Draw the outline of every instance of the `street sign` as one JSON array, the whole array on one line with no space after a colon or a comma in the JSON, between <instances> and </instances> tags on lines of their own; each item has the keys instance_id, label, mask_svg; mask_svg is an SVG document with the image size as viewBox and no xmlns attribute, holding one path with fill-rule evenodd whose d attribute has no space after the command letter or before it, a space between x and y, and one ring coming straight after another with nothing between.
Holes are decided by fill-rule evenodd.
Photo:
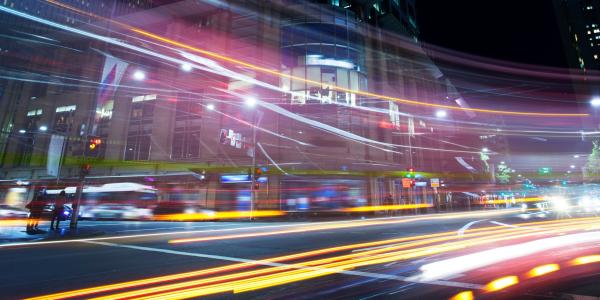
<instances>
[{"instance_id":1,"label":"street sign","mask_svg":"<svg viewBox=\"0 0 600 300\"><path fill-rule=\"evenodd\" d=\"M439 187L440 185L440 183L439 178L432 178L431 177L430 182L431 187Z\"/></svg>"},{"instance_id":2,"label":"street sign","mask_svg":"<svg viewBox=\"0 0 600 300\"><path fill-rule=\"evenodd\" d=\"M547 175L552 173L552 168L548 167L543 167L538 169L538 173L541 175Z\"/></svg>"},{"instance_id":3,"label":"street sign","mask_svg":"<svg viewBox=\"0 0 600 300\"><path fill-rule=\"evenodd\" d=\"M411 188L412 186L412 181L413 183L412 179L408 178L402 178L402 184L403 188Z\"/></svg>"}]
</instances>

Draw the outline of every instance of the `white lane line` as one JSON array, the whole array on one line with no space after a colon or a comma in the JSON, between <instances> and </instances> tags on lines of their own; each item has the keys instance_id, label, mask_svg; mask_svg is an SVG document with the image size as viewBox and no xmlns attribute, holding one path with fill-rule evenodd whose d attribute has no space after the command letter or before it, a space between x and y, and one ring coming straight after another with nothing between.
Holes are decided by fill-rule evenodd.
<instances>
[{"instance_id":1,"label":"white lane line","mask_svg":"<svg viewBox=\"0 0 600 300\"><path fill-rule=\"evenodd\" d=\"M490 221L490 223L491 223L502 226L513 228L520 228L520 226L509 224L504 223L495 221Z\"/></svg>"},{"instance_id":2,"label":"white lane line","mask_svg":"<svg viewBox=\"0 0 600 300\"><path fill-rule=\"evenodd\" d=\"M483 220L478 220L470 222L466 224L457 231L457 234L460 236L462 236L466 230L472 226L473 225L479 222L485 221L488 219L481 219Z\"/></svg>"},{"instance_id":3,"label":"white lane line","mask_svg":"<svg viewBox=\"0 0 600 300\"><path fill-rule=\"evenodd\" d=\"M416 283L454 287L469 289L483 289L484 285L468 283L443 280L426 281L414 280L404 276L377 273L351 270L344 270L340 268L329 268L305 266L296 264L288 264L273 262L266 260L256 260L225 256L188 252L157 248L104 242L92 241L79 241L83 243L138 250L168 254L212 259L245 263L251 263L257 265L276 267L287 267L295 269L302 269L314 271L321 271L325 270L347 275L360 276L378 279L395 280Z\"/></svg>"}]
</instances>

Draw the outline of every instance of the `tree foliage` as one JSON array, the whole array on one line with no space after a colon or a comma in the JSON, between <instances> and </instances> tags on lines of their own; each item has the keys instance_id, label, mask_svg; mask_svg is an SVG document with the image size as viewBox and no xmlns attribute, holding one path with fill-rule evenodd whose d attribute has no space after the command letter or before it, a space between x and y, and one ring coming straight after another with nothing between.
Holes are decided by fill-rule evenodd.
<instances>
[{"instance_id":1,"label":"tree foliage","mask_svg":"<svg viewBox=\"0 0 600 300\"><path fill-rule=\"evenodd\" d=\"M594 140L593 143L592 151L588 158L587 162L584 168L584 176L587 181L596 181L600 180L600 140Z\"/></svg>"}]
</instances>

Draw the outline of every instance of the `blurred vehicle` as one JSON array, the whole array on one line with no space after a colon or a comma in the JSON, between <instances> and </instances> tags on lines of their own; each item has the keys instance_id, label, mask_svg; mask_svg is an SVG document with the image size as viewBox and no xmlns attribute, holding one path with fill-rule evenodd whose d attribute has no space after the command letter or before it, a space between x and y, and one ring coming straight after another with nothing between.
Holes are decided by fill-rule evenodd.
<instances>
[{"instance_id":1,"label":"blurred vehicle","mask_svg":"<svg viewBox=\"0 0 600 300\"><path fill-rule=\"evenodd\" d=\"M28 210L20 208L7 205L0 205L0 219L9 219L26 218L30 215L29 214Z\"/></svg>"},{"instance_id":2,"label":"blurred vehicle","mask_svg":"<svg viewBox=\"0 0 600 300\"><path fill-rule=\"evenodd\" d=\"M550 205L548 201L542 200L540 201L530 202L526 202L521 204L521 212L525 213L526 212L531 211L548 212L550 208Z\"/></svg>"},{"instance_id":3,"label":"blurred vehicle","mask_svg":"<svg viewBox=\"0 0 600 300\"><path fill-rule=\"evenodd\" d=\"M204 215L209 216L215 215L215 211L206 208L200 205L195 205L187 203L183 203L176 201L171 201L167 202L162 202L157 205L153 211L154 216L179 215L183 214L186 215L200 214Z\"/></svg>"},{"instance_id":4,"label":"blurred vehicle","mask_svg":"<svg viewBox=\"0 0 600 300\"><path fill-rule=\"evenodd\" d=\"M592 196L588 195L584 195L579 199L578 204L578 208L580 212L585 212L589 213L594 212L600 212L600 199L597 197Z\"/></svg>"},{"instance_id":5,"label":"blurred vehicle","mask_svg":"<svg viewBox=\"0 0 600 300\"><path fill-rule=\"evenodd\" d=\"M80 214L80 218L85 219L150 219L152 216L152 210L145 208L138 208L132 205L126 204L100 204L102 205L95 206L86 210Z\"/></svg>"},{"instance_id":6,"label":"blurred vehicle","mask_svg":"<svg viewBox=\"0 0 600 300\"><path fill-rule=\"evenodd\" d=\"M53 214L54 208L54 204L48 204L44 206L42 214L42 218L45 219L51 219ZM62 215L60 216L60 220L63 221L68 220L71 218L72 214L72 209L71 205L66 204L64 207Z\"/></svg>"}]
</instances>

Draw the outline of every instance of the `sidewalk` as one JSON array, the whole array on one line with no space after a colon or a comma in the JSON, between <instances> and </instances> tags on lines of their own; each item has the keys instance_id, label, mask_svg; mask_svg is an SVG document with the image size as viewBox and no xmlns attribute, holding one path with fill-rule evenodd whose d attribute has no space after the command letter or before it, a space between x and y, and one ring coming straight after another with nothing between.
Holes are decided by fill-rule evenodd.
<instances>
[{"instance_id":1,"label":"sidewalk","mask_svg":"<svg viewBox=\"0 0 600 300\"><path fill-rule=\"evenodd\" d=\"M40 231L35 234L28 234L26 231L26 220L0 220L0 244L25 242L47 240L72 239L77 238L86 238L104 235L104 232L93 228L79 228L72 231L69 227L69 222L61 222L59 230L49 230L50 222L40 222L39 227Z\"/></svg>"}]
</instances>

